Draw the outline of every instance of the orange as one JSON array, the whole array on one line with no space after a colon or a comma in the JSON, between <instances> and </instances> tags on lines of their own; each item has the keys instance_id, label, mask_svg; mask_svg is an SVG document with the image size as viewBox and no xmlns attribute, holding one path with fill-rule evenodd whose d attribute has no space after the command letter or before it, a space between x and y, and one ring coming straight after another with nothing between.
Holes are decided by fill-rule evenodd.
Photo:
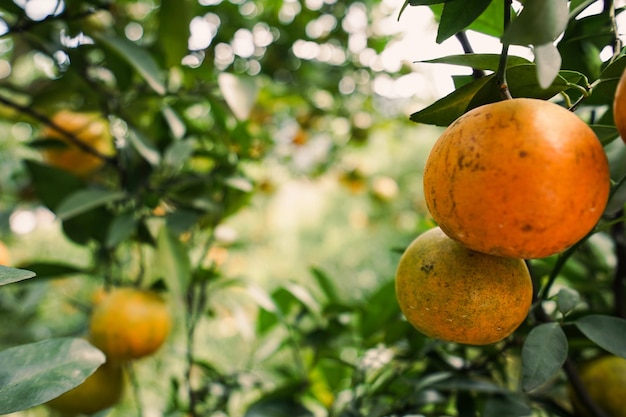
<instances>
[{"instance_id":1,"label":"orange","mask_svg":"<svg viewBox=\"0 0 626 417\"><path fill-rule=\"evenodd\" d=\"M619 357L610 355L595 359L583 366L580 372L580 377L582 384L595 404L605 412L608 417L626 417L626 359ZM591 413L586 411L575 395L572 387L568 386L568 392L574 408L584 416L591 416Z\"/></svg>"},{"instance_id":2,"label":"orange","mask_svg":"<svg viewBox=\"0 0 626 417\"><path fill-rule=\"evenodd\" d=\"M610 177L607 157L596 135L580 118L559 105L542 100L519 98L485 105L471 110L459 118L444 131L431 150L425 165L423 183L426 204L433 218L447 235L474 250L494 255L528 259L545 257L561 252L577 242L593 229L600 218L607 203L610 186Z\"/></svg>"},{"instance_id":3,"label":"orange","mask_svg":"<svg viewBox=\"0 0 626 417\"><path fill-rule=\"evenodd\" d=\"M153 354L165 341L171 329L172 321L168 306L160 295L154 292L130 288L118 288L103 297L96 297L99 301L95 304L90 321L89 339L92 344L102 350L110 360L117 362L141 358Z\"/></svg>"},{"instance_id":4,"label":"orange","mask_svg":"<svg viewBox=\"0 0 626 417\"><path fill-rule=\"evenodd\" d=\"M529 272L523 260L489 255L470 250L450 238L438 226L418 236L408 247L401 258L396 273L396 298L405 317L417 330L430 337L452 342L474 345L483 345L498 342L511 334L526 319L532 300L532 283Z\"/></svg>"},{"instance_id":5,"label":"orange","mask_svg":"<svg viewBox=\"0 0 626 417\"><path fill-rule=\"evenodd\" d=\"M92 414L105 409L109 408L118 403L121 398L124 387L124 380L122 368L106 363L100 367L80 385L56 398L46 403L49 407L67 415L78 414Z\"/></svg>"},{"instance_id":6,"label":"orange","mask_svg":"<svg viewBox=\"0 0 626 417\"><path fill-rule=\"evenodd\" d=\"M9 250L7 246L2 242L0 242L0 265L5 266L9 266L11 262L11 255Z\"/></svg>"},{"instance_id":7,"label":"orange","mask_svg":"<svg viewBox=\"0 0 626 417\"><path fill-rule=\"evenodd\" d=\"M104 155L111 156L114 151L113 143L108 122L96 113L81 113L65 110L52 115L51 120L55 124L73 134L77 139ZM51 146L43 151L44 160L49 164L81 176L87 176L102 167L105 163L104 159L84 151L74 144L64 134L47 125L42 133L45 139L55 139L63 142L64 146Z\"/></svg>"},{"instance_id":8,"label":"orange","mask_svg":"<svg viewBox=\"0 0 626 417\"><path fill-rule=\"evenodd\" d=\"M624 71L621 76L618 82L614 97L613 104L613 111L614 121L617 129L623 141L626 142L626 71Z\"/></svg>"}]
</instances>

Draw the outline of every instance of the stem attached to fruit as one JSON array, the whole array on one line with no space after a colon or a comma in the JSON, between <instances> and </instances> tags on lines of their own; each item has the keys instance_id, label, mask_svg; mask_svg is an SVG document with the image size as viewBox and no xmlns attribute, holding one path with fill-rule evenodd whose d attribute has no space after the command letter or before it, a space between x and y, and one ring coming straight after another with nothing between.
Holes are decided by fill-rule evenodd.
<instances>
[{"instance_id":1,"label":"stem attached to fruit","mask_svg":"<svg viewBox=\"0 0 626 417\"><path fill-rule=\"evenodd\" d=\"M498 84L500 90L500 94L503 100L512 99L512 97L508 87L508 84L506 78L506 69L509 45L507 42L503 42L502 50L500 54L500 58L498 68L496 73L495 78ZM504 9L504 28L506 29L510 23L511 17L511 8L512 0L505 0Z\"/></svg>"}]
</instances>

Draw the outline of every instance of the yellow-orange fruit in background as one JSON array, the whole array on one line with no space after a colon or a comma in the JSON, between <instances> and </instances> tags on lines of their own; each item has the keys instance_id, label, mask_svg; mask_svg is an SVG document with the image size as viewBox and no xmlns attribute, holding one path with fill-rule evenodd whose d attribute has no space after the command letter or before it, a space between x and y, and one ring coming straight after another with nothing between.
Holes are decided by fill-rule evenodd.
<instances>
[{"instance_id":1,"label":"yellow-orange fruit in background","mask_svg":"<svg viewBox=\"0 0 626 417\"><path fill-rule=\"evenodd\" d=\"M108 121L96 113L81 113L64 110L53 115L50 121L72 134L79 140L103 155L110 156L114 153L113 143ZM50 126L46 126L41 134L47 139L55 139L63 142L65 146L55 146L47 147L43 152L44 160L49 164L80 176L87 176L103 166L105 162L102 158L89 153L81 149L70 141L67 136Z\"/></svg>"},{"instance_id":2,"label":"yellow-orange fruit in background","mask_svg":"<svg viewBox=\"0 0 626 417\"><path fill-rule=\"evenodd\" d=\"M624 71L621 76L618 82L614 97L613 104L613 111L614 121L618 131L623 141L626 142L626 71Z\"/></svg>"},{"instance_id":3,"label":"yellow-orange fruit in background","mask_svg":"<svg viewBox=\"0 0 626 417\"><path fill-rule=\"evenodd\" d=\"M610 188L610 177L607 157L596 135L579 117L559 105L541 100L520 98L489 104L473 109L459 118L444 131L432 149L425 166L423 182L426 204L433 218L447 235L474 250L490 254L518 258L541 258L561 252L581 239L596 225L606 206Z\"/></svg>"},{"instance_id":4,"label":"yellow-orange fruit in background","mask_svg":"<svg viewBox=\"0 0 626 417\"><path fill-rule=\"evenodd\" d=\"M158 294L150 291L131 288L118 288L103 296L96 297L99 301L95 304L90 321L89 339L92 344L102 350L109 359L115 362L121 362L144 357L153 354L165 341L172 327L172 320L169 308L162 297Z\"/></svg>"},{"instance_id":5,"label":"yellow-orange fruit in background","mask_svg":"<svg viewBox=\"0 0 626 417\"><path fill-rule=\"evenodd\" d=\"M475 345L483 345L497 342L508 336L525 320L532 301L532 283L529 272L523 260L489 255L470 250L450 238L439 228L433 228L417 237L409 246L402 256L396 271L396 296L400 307L407 320L422 333L428 336L446 341Z\"/></svg>"},{"instance_id":6,"label":"yellow-orange fruit in background","mask_svg":"<svg viewBox=\"0 0 626 417\"><path fill-rule=\"evenodd\" d=\"M595 359L581 367L580 374L581 383L595 404L605 412L608 417L626 417L626 359L615 356L609 355ZM593 415L585 409L575 394L573 388L569 385L568 392L575 409L584 417Z\"/></svg>"},{"instance_id":7,"label":"yellow-orange fruit in background","mask_svg":"<svg viewBox=\"0 0 626 417\"><path fill-rule=\"evenodd\" d=\"M11 257L10 252L7 246L2 242L0 242L0 265L5 266L9 266L11 262Z\"/></svg>"},{"instance_id":8,"label":"yellow-orange fruit in background","mask_svg":"<svg viewBox=\"0 0 626 417\"><path fill-rule=\"evenodd\" d=\"M51 408L65 414L92 414L111 407L118 403L121 398L124 386L123 368L106 363L101 366L80 385L45 404Z\"/></svg>"}]
</instances>

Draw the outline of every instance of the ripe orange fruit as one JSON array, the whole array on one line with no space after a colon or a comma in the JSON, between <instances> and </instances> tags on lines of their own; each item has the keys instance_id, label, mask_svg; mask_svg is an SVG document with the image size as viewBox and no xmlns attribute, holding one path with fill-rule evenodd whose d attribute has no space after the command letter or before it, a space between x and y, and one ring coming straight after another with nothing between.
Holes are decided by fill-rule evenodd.
<instances>
[{"instance_id":1,"label":"ripe orange fruit","mask_svg":"<svg viewBox=\"0 0 626 417\"><path fill-rule=\"evenodd\" d=\"M55 124L73 134L79 140L104 155L111 156L114 151L113 143L108 122L96 113L80 113L64 110L53 115L51 119ZM42 134L46 139L55 139L63 142L65 146L46 148L43 152L44 160L49 164L81 176L89 175L104 165L104 160L81 149L74 144L63 134L50 126L46 126Z\"/></svg>"},{"instance_id":2,"label":"ripe orange fruit","mask_svg":"<svg viewBox=\"0 0 626 417\"><path fill-rule=\"evenodd\" d=\"M608 417L626 417L626 406L625 402L626 394L626 359L619 357L610 355L595 359L585 365L581 368L580 375L581 381L594 403L605 412ZM581 404L574 393L573 388L569 385L568 392L571 400L574 407L581 415L586 417L591 415Z\"/></svg>"},{"instance_id":3,"label":"ripe orange fruit","mask_svg":"<svg viewBox=\"0 0 626 417\"><path fill-rule=\"evenodd\" d=\"M100 297L99 301L94 307L90 321L89 339L92 344L100 349L106 354L107 358L115 362L141 358L154 353L165 341L170 331L172 324L172 320L168 306L159 294L149 291L130 288L120 288L112 291L104 297Z\"/></svg>"},{"instance_id":4,"label":"ripe orange fruit","mask_svg":"<svg viewBox=\"0 0 626 417\"><path fill-rule=\"evenodd\" d=\"M2 242L0 242L0 265L5 266L9 266L11 262L11 255L9 250L7 246Z\"/></svg>"},{"instance_id":5,"label":"ripe orange fruit","mask_svg":"<svg viewBox=\"0 0 626 417\"><path fill-rule=\"evenodd\" d=\"M540 258L561 252L578 241L591 231L600 218L607 203L610 186L610 177L607 157L596 135L580 118L559 105L542 100L519 98L485 105L471 110L459 118L444 131L432 149L425 166L423 182L426 204L432 216L447 235L474 250L489 254L517 258Z\"/></svg>"},{"instance_id":6,"label":"ripe orange fruit","mask_svg":"<svg viewBox=\"0 0 626 417\"><path fill-rule=\"evenodd\" d=\"M613 111L614 121L617 129L623 141L626 142L626 71L624 71L621 76L618 82L614 97L613 104Z\"/></svg>"},{"instance_id":7,"label":"ripe orange fruit","mask_svg":"<svg viewBox=\"0 0 626 417\"><path fill-rule=\"evenodd\" d=\"M106 363L101 366L80 385L45 404L51 408L65 414L92 414L110 407L118 403L121 398L124 386L123 368Z\"/></svg>"},{"instance_id":8,"label":"ripe orange fruit","mask_svg":"<svg viewBox=\"0 0 626 417\"><path fill-rule=\"evenodd\" d=\"M473 251L452 240L438 226L418 236L408 247L401 258L396 273L396 295L399 305L407 320L422 333L428 336L446 341L475 345L483 345L497 342L511 334L526 318L532 299L532 283L529 272L523 260L495 256Z\"/></svg>"}]
</instances>

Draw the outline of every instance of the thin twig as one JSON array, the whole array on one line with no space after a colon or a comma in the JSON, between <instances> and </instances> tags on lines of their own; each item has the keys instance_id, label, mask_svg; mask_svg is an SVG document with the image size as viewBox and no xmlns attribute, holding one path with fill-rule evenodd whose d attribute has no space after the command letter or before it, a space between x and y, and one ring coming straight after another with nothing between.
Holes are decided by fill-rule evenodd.
<instances>
[{"instance_id":1,"label":"thin twig","mask_svg":"<svg viewBox=\"0 0 626 417\"><path fill-rule=\"evenodd\" d=\"M461 31L455 34L457 39L461 45L465 54L473 54L474 51L468 39L465 31ZM485 77L485 73L482 69L473 68L472 75L474 79L479 79Z\"/></svg>"},{"instance_id":2,"label":"thin twig","mask_svg":"<svg viewBox=\"0 0 626 417\"><path fill-rule=\"evenodd\" d=\"M503 100L512 99L506 78L506 70L508 54L509 44L505 42L503 42L498 68L495 76L500 90L500 94ZM511 19L511 6L512 0L505 0L504 9L504 15L503 19L505 30L508 26Z\"/></svg>"},{"instance_id":3,"label":"thin twig","mask_svg":"<svg viewBox=\"0 0 626 417\"><path fill-rule=\"evenodd\" d=\"M9 27L4 33L0 34L0 38L13 34L26 32L34 27L59 20L67 21L80 20L88 17L102 10L109 10L110 6L111 5L107 4L106 5L94 7L90 7L86 10L76 14L72 15L66 13L62 13L58 15L50 15L42 20L36 21L28 19L21 20L17 23Z\"/></svg>"},{"instance_id":4,"label":"thin twig","mask_svg":"<svg viewBox=\"0 0 626 417\"><path fill-rule=\"evenodd\" d=\"M116 158L106 155L89 145L80 140L75 134L60 126L47 117L29 107L24 106L0 95L0 103L3 104L35 119L42 123L47 125L60 133L70 141L74 145L83 151L102 160L106 163L113 166L117 166L117 162Z\"/></svg>"}]
</instances>

